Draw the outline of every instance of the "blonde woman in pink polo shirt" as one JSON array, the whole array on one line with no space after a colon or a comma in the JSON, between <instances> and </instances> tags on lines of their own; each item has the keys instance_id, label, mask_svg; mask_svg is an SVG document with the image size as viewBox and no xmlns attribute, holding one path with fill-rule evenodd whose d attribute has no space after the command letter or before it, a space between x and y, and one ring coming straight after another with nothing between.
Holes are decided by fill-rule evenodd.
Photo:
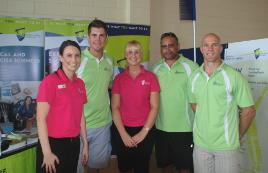
<instances>
[{"instance_id":1,"label":"blonde woman in pink polo shirt","mask_svg":"<svg viewBox=\"0 0 268 173\"><path fill-rule=\"evenodd\" d=\"M83 81L77 77L75 73L80 64L81 49L77 43L73 41L67 40L62 43L59 49L60 59L61 64L59 68L55 73L51 74L44 78L39 87L39 92L37 98L37 124L39 139L37 150L36 173L42 173L46 172L53 173L55 172L60 173L72 173L76 172L80 148L80 136L83 143L82 156L82 160L83 164L86 164L88 159L88 146L86 138L86 129L83 111L83 105L87 102L85 89Z\"/></svg>"},{"instance_id":2,"label":"blonde woman in pink polo shirt","mask_svg":"<svg viewBox=\"0 0 268 173\"><path fill-rule=\"evenodd\" d=\"M159 84L155 75L147 70L141 65L142 55L142 49L141 44L137 41L134 40L127 43L125 51L125 56L129 66L127 67L125 71L117 75L113 83L112 92L112 108L113 120L117 129L115 133L115 146L118 158L118 168L121 173L133 172L136 173L149 173L149 162L154 142L153 127L157 114L159 102L159 93L160 89Z\"/></svg>"}]
</instances>

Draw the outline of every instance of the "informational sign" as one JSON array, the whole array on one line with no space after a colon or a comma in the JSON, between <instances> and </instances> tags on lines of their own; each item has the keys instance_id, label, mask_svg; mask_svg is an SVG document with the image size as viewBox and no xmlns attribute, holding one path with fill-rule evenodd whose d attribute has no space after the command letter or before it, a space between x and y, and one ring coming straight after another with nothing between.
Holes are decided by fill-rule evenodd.
<instances>
[{"instance_id":1,"label":"informational sign","mask_svg":"<svg viewBox=\"0 0 268 173\"><path fill-rule=\"evenodd\" d=\"M79 44L82 49L88 47L87 34L87 27L89 23L88 21L83 21L63 20L45 20L44 22L45 38L45 60L46 74L51 73L57 70L59 66L59 54L58 50L62 42L66 40L71 40L75 41Z\"/></svg>"},{"instance_id":2,"label":"informational sign","mask_svg":"<svg viewBox=\"0 0 268 173\"><path fill-rule=\"evenodd\" d=\"M230 43L225 51L225 59L224 61L232 66L238 71L242 73L248 80L250 84L254 98L255 102L255 107L257 111L256 116L251 126L247 132L242 142L241 151L241 173L266 173L268 169L268 163L267 165L268 155L268 139L267 134L268 114L267 110L268 100L268 49L268 39L261 39L257 40L254 40L234 43Z\"/></svg>"},{"instance_id":3,"label":"informational sign","mask_svg":"<svg viewBox=\"0 0 268 173\"><path fill-rule=\"evenodd\" d=\"M77 42L80 46L82 50L90 46L87 38L88 30L88 25L91 21L82 21L60 20L45 20L44 24L45 32L45 52L46 68L46 72L49 73L56 71L59 65L59 58L58 49L61 43L66 40L72 40ZM104 52L113 58L114 70L115 75L123 71L127 64L124 55L126 45L128 41L135 40L139 41L141 43L143 50L143 58L142 63L147 69L149 58L149 47L150 27L145 25L115 24L117 23L107 23L108 31L108 40Z\"/></svg>"},{"instance_id":4,"label":"informational sign","mask_svg":"<svg viewBox=\"0 0 268 173\"><path fill-rule=\"evenodd\" d=\"M22 99L26 96L31 96L35 98L37 93L37 89L40 82L44 75L44 39L43 24L43 20L36 19L12 18L0 18L0 99L9 102L15 103Z\"/></svg>"},{"instance_id":5,"label":"informational sign","mask_svg":"<svg viewBox=\"0 0 268 173\"><path fill-rule=\"evenodd\" d=\"M18 18L4 18L0 18L0 99L15 104L29 95L35 98L37 94L38 86L40 82L46 74L56 71L59 65L59 56L58 49L62 42L69 39L75 41L80 45L82 50L90 46L88 42L88 25L91 21L60 20L42 19ZM147 68L149 59L149 48L150 26L142 25L119 24L113 23L107 23L108 31L108 40L104 52L113 58L114 70L115 75L123 71L127 64L124 55L126 43L132 40L136 40L141 43L143 50L143 58L142 62L146 69Z\"/></svg>"},{"instance_id":6,"label":"informational sign","mask_svg":"<svg viewBox=\"0 0 268 173\"><path fill-rule=\"evenodd\" d=\"M108 34L109 36L107 45L105 49L106 52L113 58L114 70L114 75L115 75L123 71L127 65L127 63L124 55L125 53L125 49L127 42L131 41L132 40L136 40L140 42L142 46L143 51L143 55L142 64L146 67L144 68L148 68L149 57L150 55L149 49L150 41L150 26L144 25L140 25L120 24L108 23Z\"/></svg>"}]
</instances>

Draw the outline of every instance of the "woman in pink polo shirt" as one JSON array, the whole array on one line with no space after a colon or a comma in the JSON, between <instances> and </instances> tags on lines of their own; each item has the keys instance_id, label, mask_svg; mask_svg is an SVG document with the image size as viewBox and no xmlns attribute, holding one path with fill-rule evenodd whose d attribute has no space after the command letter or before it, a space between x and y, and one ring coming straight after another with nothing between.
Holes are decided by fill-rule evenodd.
<instances>
[{"instance_id":1,"label":"woman in pink polo shirt","mask_svg":"<svg viewBox=\"0 0 268 173\"><path fill-rule=\"evenodd\" d=\"M83 81L77 77L75 73L80 64L81 49L77 43L73 41L67 40L62 43L59 49L60 59L60 66L58 70L52 74L49 75L44 78L39 87L39 92L37 98L37 124L39 139L37 147L37 158L36 173L46 172L53 173L55 172L60 173L74 173L76 172L80 148L80 136L83 144L82 155L82 160L83 164L86 164L88 157L88 149L86 137L86 129L83 111L83 106L86 102L86 93Z\"/></svg>"},{"instance_id":2,"label":"woman in pink polo shirt","mask_svg":"<svg viewBox=\"0 0 268 173\"><path fill-rule=\"evenodd\" d=\"M120 172L130 172L134 171L134 173L149 173L149 163L154 141L153 130L152 128L156 118L159 102L159 94L160 88L156 77L153 73L146 70L144 68L141 64L142 56L142 49L141 44L137 41L134 40L127 43L125 51L125 56L128 63L128 66L125 71L117 75L114 81L112 89L112 108L113 120L117 129L115 133L115 146L118 158L118 167Z\"/></svg>"}]
</instances>

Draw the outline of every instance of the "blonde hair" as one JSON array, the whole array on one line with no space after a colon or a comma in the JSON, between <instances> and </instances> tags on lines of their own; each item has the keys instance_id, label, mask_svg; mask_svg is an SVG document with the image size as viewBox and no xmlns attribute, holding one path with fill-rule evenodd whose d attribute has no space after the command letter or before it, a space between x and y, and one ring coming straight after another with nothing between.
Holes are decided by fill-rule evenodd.
<instances>
[{"instance_id":1,"label":"blonde hair","mask_svg":"<svg viewBox=\"0 0 268 173\"><path fill-rule=\"evenodd\" d=\"M142 51L143 53L142 47L139 41L135 40L132 40L130 41L126 44L125 51L126 54L127 52L129 49L129 48L133 46L138 48L142 54Z\"/></svg>"}]
</instances>

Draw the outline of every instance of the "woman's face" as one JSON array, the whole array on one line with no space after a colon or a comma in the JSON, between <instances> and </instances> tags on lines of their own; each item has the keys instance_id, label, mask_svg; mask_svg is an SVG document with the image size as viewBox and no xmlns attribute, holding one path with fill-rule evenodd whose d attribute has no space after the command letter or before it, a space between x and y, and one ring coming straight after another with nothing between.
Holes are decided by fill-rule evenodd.
<instances>
[{"instance_id":1,"label":"woman's face","mask_svg":"<svg viewBox=\"0 0 268 173\"><path fill-rule=\"evenodd\" d=\"M80 66L81 56L79 49L74 46L70 45L66 47L65 46L63 53L64 54L60 56L60 62L61 60L63 70L69 72L75 73L75 72L78 68Z\"/></svg>"},{"instance_id":2,"label":"woman's face","mask_svg":"<svg viewBox=\"0 0 268 173\"><path fill-rule=\"evenodd\" d=\"M140 63L142 59L142 52L140 48L141 47L139 47L135 45L131 45L127 47L125 54L125 56L129 66L141 65L140 64Z\"/></svg>"},{"instance_id":3,"label":"woman's face","mask_svg":"<svg viewBox=\"0 0 268 173\"><path fill-rule=\"evenodd\" d=\"M25 103L27 104L25 105L30 105L32 101L33 100L29 97L27 97Z\"/></svg>"}]
</instances>

